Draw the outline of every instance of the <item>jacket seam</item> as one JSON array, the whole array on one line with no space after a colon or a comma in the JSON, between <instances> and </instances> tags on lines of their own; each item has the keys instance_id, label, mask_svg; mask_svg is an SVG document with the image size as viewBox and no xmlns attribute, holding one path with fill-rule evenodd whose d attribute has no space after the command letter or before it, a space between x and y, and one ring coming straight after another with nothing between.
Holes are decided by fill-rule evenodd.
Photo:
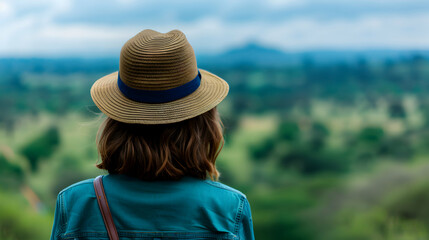
<instances>
[{"instance_id":1,"label":"jacket seam","mask_svg":"<svg viewBox=\"0 0 429 240\"><path fill-rule=\"evenodd\" d=\"M65 231L67 224L67 215L65 199L64 198L63 193L60 193L58 197L59 198L60 216L60 222L59 227L56 234L61 240L63 238L61 237Z\"/></svg>"},{"instance_id":2,"label":"jacket seam","mask_svg":"<svg viewBox=\"0 0 429 240\"><path fill-rule=\"evenodd\" d=\"M234 232L238 237L239 233L240 224L242 220L242 219L244 203L245 199L244 196L240 196L240 203L236 216L235 221Z\"/></svg>"}]
</instances>

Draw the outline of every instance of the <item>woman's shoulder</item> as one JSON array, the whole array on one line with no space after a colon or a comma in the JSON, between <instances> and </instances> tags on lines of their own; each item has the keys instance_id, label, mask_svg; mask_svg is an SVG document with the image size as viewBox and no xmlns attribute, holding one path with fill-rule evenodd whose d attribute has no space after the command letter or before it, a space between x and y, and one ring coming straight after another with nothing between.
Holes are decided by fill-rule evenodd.
<instances>
[{"instance_id":1,"label":"woman's shoulder","mask_svg":"<svg viewBox=\"0 0 429 240\"><path fill-rule=\"evenodd\" d=\"M234 188L222 183L217 181L205 180L203 182L211 187L208 188L213 188L215 192L216 191L219 192L223 192L227 194L231 194L237 196L241 198L246 198L245 194Z\"/></svg>"},{"instance_id":2,"label":"woman's shoulder","mask_svg":"<svg viewBox=\"0 0 429 240\"><path fill-rule=\"evenodd\" d=\"M87 193L92 193L93 191L93 186L94 178L90 178L92 179L88 179L77 182L65 188L59 192L59 195L63 195L68 194L72 192L78 192L81 194L86 192Z\"/></svg>"},{"instance_id":3,"label":"woman's shoulder","mask_svg":"<svg viewBox=\"0 0 429 240\"><path fill-rule=\"evenodd\" d=\"M187 189L181 194L186 194L188 199L192 199L191 201L202 206L217 206L216 209L224 209L228 211L233 211L240 208L248 203L248 201L245 194L238 190L234 188L222 183L217 181L205 180L194 179L185 188Z\"/></svg>"}]
</instances>

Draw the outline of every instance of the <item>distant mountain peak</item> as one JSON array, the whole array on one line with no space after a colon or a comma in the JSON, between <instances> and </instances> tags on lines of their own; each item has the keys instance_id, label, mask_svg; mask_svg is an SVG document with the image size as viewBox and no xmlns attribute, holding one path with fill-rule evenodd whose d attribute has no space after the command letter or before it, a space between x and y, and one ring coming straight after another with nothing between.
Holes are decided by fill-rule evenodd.
<instances>
[{"instance_id":1,"label":"distant mountain peak","mask_svg":"<svg viewBox=\"0 0 429 240\"><path fill-rule=\"evenodd\" d=\"M285 53L280 50L276 49L272 47L268 47L255 42L250 42L240 47L238 47L227 51L222 55L241 54L265 54L263 55L269 54L284 55Z\"/></svg>"},{"instance_id":2,"label":"distant mountain peak","mask_svg":"<svg viewBox=\"0 0 429 240\"><path fill-rule=\"evenodd\" d=\"M250 42L246 44L229 50L220 54L199 56L198 60L202 65L209 66L249 66L274 67L301 64L308 60L320 64L328 64L344 62L353 63L365 59L368 61L384 61L387 59L402 59L412 57L416 55L429 58L429 50L389 50L377 49L355 50L327 49L285 52L279 49L254 42Z\"/></svg>"}]
</instances>

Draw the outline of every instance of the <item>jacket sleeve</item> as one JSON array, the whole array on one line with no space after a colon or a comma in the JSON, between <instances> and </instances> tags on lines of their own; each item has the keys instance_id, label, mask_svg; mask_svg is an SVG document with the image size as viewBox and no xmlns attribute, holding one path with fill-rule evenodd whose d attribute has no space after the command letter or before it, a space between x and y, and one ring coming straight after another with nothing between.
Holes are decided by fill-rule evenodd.
<instances>
[{"instance_id":1,"label":"jacket sleeve","mask_svg":"<svg viewBox=\"0 0 429 240\"><path fill-rule=\"evenodd\" d=\"M247 199L245 198L244 197L243 211L241 221L241 225L239 231L239 239L242 240L253 240L255 239L253 229L253 225L251 213L250 205Z\"/></svg>"},{"instance_id":2,"label":"jacket sleeve","mask_svg":"<svg viewBox=\"0 0 429 240\"><path fill-rule=\"evenodd\" d=\"M63 194L61 193L60 193L57 198L55 210L54 221L50 240L56 240L60 238L60 234L61 236L64 232L65 226L65 219Z\"/></svg>"}]
</instances>

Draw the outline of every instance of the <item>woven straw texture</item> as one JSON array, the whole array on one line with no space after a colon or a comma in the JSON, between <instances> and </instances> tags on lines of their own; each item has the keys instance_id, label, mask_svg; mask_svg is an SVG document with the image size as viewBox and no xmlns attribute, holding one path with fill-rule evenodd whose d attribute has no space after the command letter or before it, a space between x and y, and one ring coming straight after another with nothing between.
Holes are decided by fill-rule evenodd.
<instances>
[{"instance_id":1,"label":"woven straw texture","mask_svg":"<svg viewBox=\"0 0 429 240\"><path fill-rule=\"evenodd\" d=\"M174 30L164 34L151 30L144 30L126 42L121 51L119 72L112 73L97 80L91 88L91 96L94 102L101 111L111 118L125 123L148 124L164 124L182 121L199 115L210 110L221 102L227 95L229 88L228 84L221 78L207 71L200 69L201 77L201 83L197 90L187 96L171 102L151 104L138 102L131 100L122 94L117 84L119 74L123 82L128 86L136 89L149 90L165 90L178 87L194 79L198 72L194 51L181 31Z\"/></svg>"}]
</instances>

